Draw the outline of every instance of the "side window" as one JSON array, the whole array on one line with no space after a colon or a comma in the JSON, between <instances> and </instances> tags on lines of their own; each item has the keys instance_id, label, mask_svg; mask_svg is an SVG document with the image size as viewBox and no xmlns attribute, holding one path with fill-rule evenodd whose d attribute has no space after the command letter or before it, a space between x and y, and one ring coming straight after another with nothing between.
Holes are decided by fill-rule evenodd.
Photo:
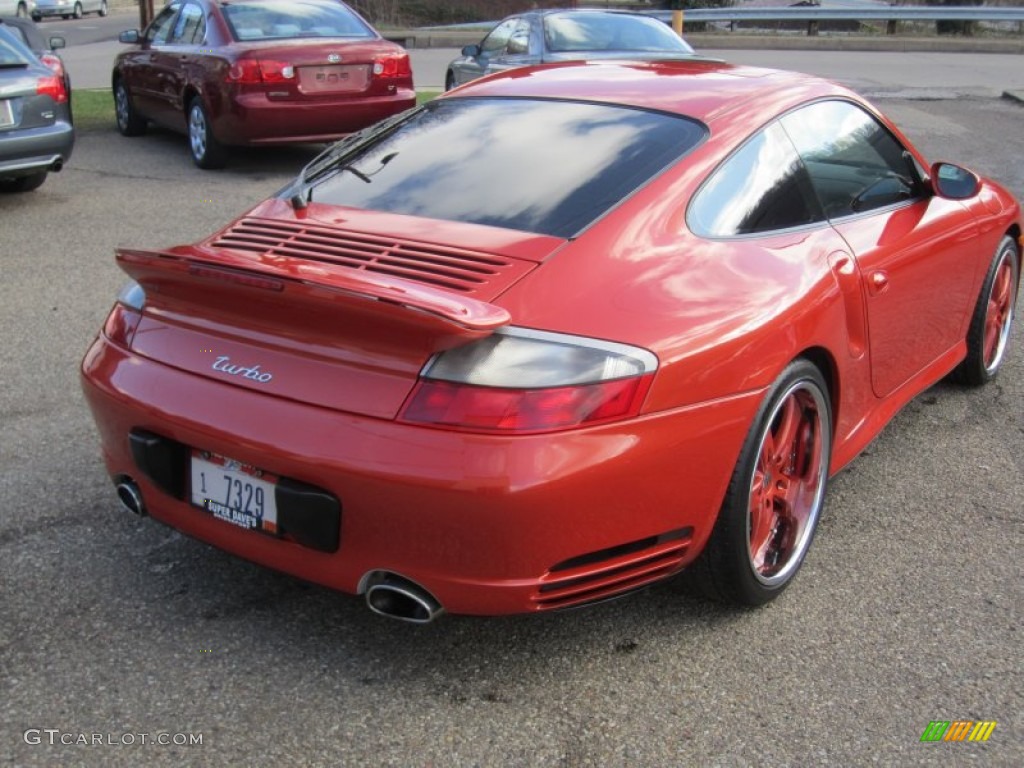
<instances>
[{"instance_id":1,"label":"side window","mask_svg":"<svg viewBox=\"0 0 1024 768\"><path fill-rule=\"evenodd\" d=\"M159 44L166 43L169 39L174 20L181 6L179 2L174 2L165 7L154 19L151 23L146 32L146 38L149 42Z\"/></svg>"},{"instance_id":2,"label":"side window","mask_svg":"<svg viewBox=\"0 0 1024 768\"><path fill-rule=\"evenodd\" d=\"M695 196L688 211L688 226L698 235L713 237L726 237L779 230L820 222L824 219L806 172L792 143L778 123L772 123L748 141L712 174Z\"/></svg>"},{"instance_id":3,"label":"side window","mask_svg":"<svg viewBox=\"0 0 1024 768\"><path fill-rule=\"evenodd\" d=\"M505 50L512 35L518 27L519 19L509 19L497 26L482 42L481 47L483 53L490 56L501 55Z\"/></svg>"},{"instance_id":4,"label":"side window","mask_svg":"<svg viewBox=\"0 0 1024 768\"><path fill-rule=\"evenodd\" d=\"M781 118L781 122L798 150L828 218L838 218L884 207L919 196L921 186L912 162L906 158L903 146L872 116L854 104L842 101L825 101L804 107Z\"/></svg>"},{"instance_id":5,"label":"side window","mask_svg":"<svg viewBox=\"0 0 1024 768\"><path fill-rule=\"evenodd\" d=\"M190 3L185 5L175 24L171 39L172 43L187 45L200 44L205 36L205 27L202 9L197 5Z\"/></svg>"},{"instance_id":6,"label":"side window","mask_svg":"<svg viewBox=\"0 0 1024 768\"><path fill-rule=\"evenodd\" d=\"M518 24L512 34L506 47L506 53L510 55L524 55L529 53L530 29L529 23L525 20L519 20Z\"/></svg>"}]
</instances>

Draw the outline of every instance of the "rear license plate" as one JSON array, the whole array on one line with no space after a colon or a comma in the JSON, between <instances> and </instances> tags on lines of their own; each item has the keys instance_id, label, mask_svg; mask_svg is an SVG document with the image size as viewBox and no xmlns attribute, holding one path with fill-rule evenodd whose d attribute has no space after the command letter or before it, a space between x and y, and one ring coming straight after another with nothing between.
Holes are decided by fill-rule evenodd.
<instances>
[{"instance_id":1,"label":"rear license plate","mask_svg":"<svg viewBox=\"0 0 1024 768\"><path fill-rule=\"evenodd\" d=\"M217 518L249 530L255 530L278 536L277 514L275 492L277 477L246 464L219 455L193 450L191 458L191 502Z\"/></svg>"},{"instance_id":2,"label":"rear license plate","mask_svg":"<svg viewBox=\"0 0 1024 768\"><path fill-rule=\"evenodd\" d=\"M305 94L362 92L367 88L369 80L369 65L330 65L315 67L298 67L299 79L299 91Z\"/></svg>"},{"instance_id":3,"label":"rear license plate","mask_svg":"<svg viewBox=\"0 0 1024 768\"><path fill-rule=\"evenodd\" d=\"M10 100L0 100L0 128L6 128L14 125L14 120L12 106Z\"/></svg>"}]
</instances>

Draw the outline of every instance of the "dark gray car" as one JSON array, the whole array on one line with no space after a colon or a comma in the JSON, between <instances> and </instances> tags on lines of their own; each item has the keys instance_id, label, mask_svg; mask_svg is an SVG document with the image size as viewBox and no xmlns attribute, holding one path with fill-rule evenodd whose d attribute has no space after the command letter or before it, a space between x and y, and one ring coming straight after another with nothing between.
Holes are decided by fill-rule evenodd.
<instances>
[{"instance_id":1,"label":"dark gray car","mask_svg":"<svg viewBox=\"0 0 1024 768\"><path fill-rule=\"evenodd\" d=\"M46 65L17 37L4 25L0 24L0 192L18 192L31 190L41 186L50 171L59 171L71 156L75 138L70 109L70 94L63 78Z\"/></svg>"},{"instance_id":2,"label":"dark gray car","mask_svg":"<svg viewBox=\"0 0 1024 768\"><path fill-rule=\"evenodd\" d=\"M662 22L641 14L599 10L547 10L527 12L505 18L477 45L470 45L462 49L463 55L450 63L445 80L447 90L484 75L509 69L554 61L621 58L647 60L696 56L693 49Z\"/></svg>"}]
</instances>

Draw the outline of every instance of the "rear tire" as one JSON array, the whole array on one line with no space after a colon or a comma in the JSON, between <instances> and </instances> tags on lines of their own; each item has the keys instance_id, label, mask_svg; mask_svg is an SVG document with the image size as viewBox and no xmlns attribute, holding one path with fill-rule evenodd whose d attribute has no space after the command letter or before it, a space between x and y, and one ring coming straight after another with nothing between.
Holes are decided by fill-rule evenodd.
<instances>
[{"instance_id":1,"label":"rear tire","mask_svg":"<svg viewBox=\"0 0 1024 768\"><path fill-rule=\"evenodd\" d=\"M966 337L968 355L952 373L952 378L959 383L975 386L986 384L996 376L1004 358L1013 319L1019 283L1019 260L1017 248L1012 237L1006 236L1002 240L996 250L982 286Z\"/></svg>"},{"instance_id":2,"label":"rear tire","mask_svg":"<svg viewBox=\"0 0 1024 768\"><path fill-rule=\"evenodd\" d=\"M208 115L198 95L190 103L188 114L188 135L191 154L196 166L203 169L220 169L226 164L226 150L214 136Z\"/></svg>"},{"instance_id":3,"label":"rear tire","mask_svg":"<svg viewBox=\"0 0 1024 768\"><path fill-rule=\"evenodd\" d=\"M147 126L147 121L137 113L132 103L131 97L122 80L118 79L114 85L115 114L118 130L123 136L132 137L144 134Z\"/></svg>"},{"instance_id":4,"label":"rear tire","mask_svg":"<svg viewBox=\"0 0 1024 768\"><path fill-rule=\"evenodd\" d=\"M455 78L453 72L449 70L446 75L445 82L445 91L451 90L456 87Z\"/></svg>"},{"instance_id":5,"label":"rear tire","mask_svg":"<svg viewBox=\"0 0 1024 768\"><path fill-rule=\"evenodd\" d=\"M817 366L800 358L787 367L765 396L742 448L713 532L704 550L688 572L691 582L708 597L736 604L755 606L770 602L785 589L797 573L810 546L824 503L832 450L831 407L828 388Z\"/></svg>"},{"instance_id":6,"label":"rear tire","mask_svg":"<svg viewBox=\"0 0 1024 768\"><path fill-rule=\"evenodd\" d=\"M43 184L48 176L48 171L7 180L0 181L0 191L7 193L20 193L35 190Z\"/></svg>"},{"instance_id":7,"label":"rear tire","mask_svg":"<svg viewBox=\"0 0 1024 768\"><path fill-rule=\"evenodd\" d=\"M107 0L103 0L100 6L98 13L99 17L106 17L108 14L108 5L106 1Z\"/></svg>"},{"instance_id":8,"label":"rear tire","mask_svg":"<svg viewBox=\"0 0 1024 768\"><path fill-rule=\"evenodd\" d=\"M17 5L16 12L16 16L19 18L27 18L29 15L28 9L26 4L22 2Z\"/></svg>"},{"instance_id":9,"label":"rear tire","mask_svg":"<svg viewBox=\"0 0 1024 768\"><path fill-rule=\"evenodd\" d=\"M79 19L83 18L84 14L83 9L80 3L76 3L73 10L73 15L74 19Z\"/></svg>"}]
</instances>

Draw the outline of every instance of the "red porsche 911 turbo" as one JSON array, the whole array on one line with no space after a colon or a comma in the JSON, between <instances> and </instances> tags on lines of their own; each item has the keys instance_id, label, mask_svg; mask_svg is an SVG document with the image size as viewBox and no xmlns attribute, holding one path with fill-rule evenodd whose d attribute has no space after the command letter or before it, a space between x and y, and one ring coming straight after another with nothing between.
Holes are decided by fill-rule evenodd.
<instances>
[{"instance_id":1,"label":"red porsche 911 turbo","mask_svg":"<svg viewBox=\"0 0 1024 768\"><path fill-rule=\"evenodd\" d=\"M333 141L414 106L416 101L409 55L401 46L385 40L346 4L333 0L170 0L141 35L136 29L122 32L119 40L134 47L118 55L111 76L118 130L125 136L141 135L150 121L187 134L193 162L202 169L223 167L229 146Z\"/></svg>"},{"instance_id":2,"label":"red porsche 911 turbo","mask_svg":"<svg viewBox=\"0 0 1024 768\"><path fill-rule=\"evenodd\" d=\"M769 602L791 582L810 547L830 476L852 461L906 402L947 374L973 386L995 377L1006 352L1020 273L1021 207L1005 189L951 163L928 164L893 124L851 91L809 76L702 61L651 63L562 63L484 78L335 145L309 164L291 185L202 242L159 250L119 249L116 260L131 278L83 361L83 387L99 428L106 463L124 506L244 558L348 593L361 594L376 612L421 623L443 612L489 615L559 609L615 597L686 569L712 594L741 605Z\"/></svg>"}]
</instances>

